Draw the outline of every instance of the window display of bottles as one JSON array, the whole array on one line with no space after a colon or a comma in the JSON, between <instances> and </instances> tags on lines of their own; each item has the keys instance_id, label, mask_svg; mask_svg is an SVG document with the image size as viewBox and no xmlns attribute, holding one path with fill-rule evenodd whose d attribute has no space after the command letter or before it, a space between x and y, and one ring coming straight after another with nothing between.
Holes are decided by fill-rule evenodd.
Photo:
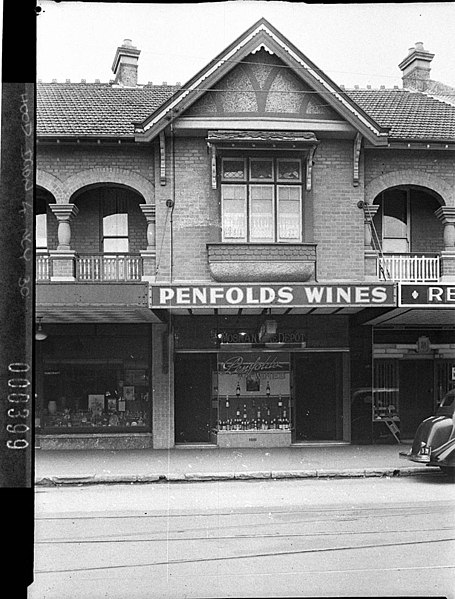
<instances>
[{"instance_id":1,"label":"window display of bottles","mask_svg":"<svg viewBox=\"0 0 455 599\"><path fill-rule=\"evenodd\" d=\"M219 402L217 426L217 430L221 431L272 430L291 430L290 409L290 400L289 396L283 397L272 397L268 396L265 398L232 398L226 397Z\"/></svg>"}]
</instances>

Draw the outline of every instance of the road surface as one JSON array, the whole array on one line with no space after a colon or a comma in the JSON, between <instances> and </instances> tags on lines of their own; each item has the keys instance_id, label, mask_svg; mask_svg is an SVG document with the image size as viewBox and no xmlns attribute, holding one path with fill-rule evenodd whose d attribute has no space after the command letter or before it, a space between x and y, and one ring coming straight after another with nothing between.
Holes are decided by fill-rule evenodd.
<instances>
[{"instance_id":1,"label":"road surface","mask_svg":"<svg viewBox=\"0 0 455 599\"><path fill-rule=\"evenodd\" d=\"M35 582L29 589L28 599L179 599L194 597L351 597L428 596L441 595L455 599L455 486L440 474L401 478L370 479L248 481L47 488L36 489Z\"/></svg>"}]
</instances>

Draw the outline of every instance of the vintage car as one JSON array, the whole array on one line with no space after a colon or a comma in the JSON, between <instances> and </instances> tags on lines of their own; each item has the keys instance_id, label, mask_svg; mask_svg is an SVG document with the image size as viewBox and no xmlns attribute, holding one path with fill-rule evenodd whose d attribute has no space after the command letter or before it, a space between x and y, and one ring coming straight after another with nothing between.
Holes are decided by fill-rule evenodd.
<instances>
[{"instance_id":1,"label":"vintage car","mask_svg":"<svg viewBox=\"0 0 455 599\"><path fill-rule=\"evenodd\" d=\"M439 466L442 471L451 476L455 476L455 422L454 418L455 410L455 387L445 395L438 408L435 415L426 419L419 425L414 438L411 450L407 453L400 453L400 456L415 462L423 463L429 466Z\"/></svg>"}]
</instances>

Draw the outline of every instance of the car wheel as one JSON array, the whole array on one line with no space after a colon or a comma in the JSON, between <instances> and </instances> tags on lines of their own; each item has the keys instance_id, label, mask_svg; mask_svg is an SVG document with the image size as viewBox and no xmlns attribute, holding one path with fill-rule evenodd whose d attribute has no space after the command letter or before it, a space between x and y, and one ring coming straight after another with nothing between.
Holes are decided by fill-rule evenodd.
<instances>
[{"instance_id":1,"label":"car wheel","mask_svg":"<svg viewBox=\"0 0 455 599\"><path fill-rule=\"evenodd\" d=\"M455 479L455 467L447 466L439 466L442 472L452 479Z\"/></svg>"}]
</instances>

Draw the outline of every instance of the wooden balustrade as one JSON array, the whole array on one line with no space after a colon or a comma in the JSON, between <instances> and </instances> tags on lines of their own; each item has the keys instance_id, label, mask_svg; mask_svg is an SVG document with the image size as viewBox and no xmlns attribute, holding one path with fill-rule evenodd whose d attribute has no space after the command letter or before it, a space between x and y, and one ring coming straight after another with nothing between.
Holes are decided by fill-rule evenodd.
<instances>
[{"instance_id":1,"label":"wooden balustrade","mask_svg":"<svg viewBox=\"0 0 455 599\"><path fill-rule=\"evenodd\" d=\"M440 275L440 261L439 256L431 255L405 254L385 254L377 259L377 278L395 281L426 282L435 282L439 281Z\"/></svg>"},{"instance_id":2,"label":"wooden balustrade","mask_svg":"<svg viewBox=\"0 0 455 599\"><path fill-rule=\"evenodd\" d=\"M77 280L82 281L137 281L141 280L142 272L142 258L139 256L128 254L123 255L105 254L79 255L77 259Z\"/></svg>"}]
</instances>

